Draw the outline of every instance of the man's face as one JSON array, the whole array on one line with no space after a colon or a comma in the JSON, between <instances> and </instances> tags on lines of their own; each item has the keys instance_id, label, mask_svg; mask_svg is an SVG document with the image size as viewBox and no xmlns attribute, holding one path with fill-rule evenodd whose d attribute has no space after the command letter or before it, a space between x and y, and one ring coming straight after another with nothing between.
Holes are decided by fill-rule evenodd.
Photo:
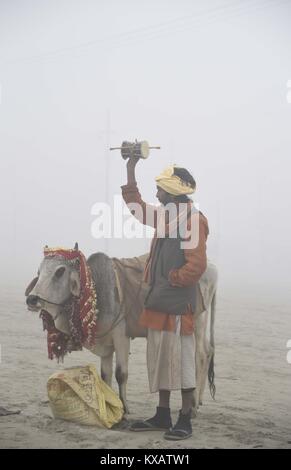
<instances>
[{"instance_id":1,"label":"man's face","mask_svg":"<svg viewBox=\"0 0 291 470\"><path fill-rule=\"evenodd\" d=\"M157 187L157 191L156 196L159 201L161 204L166 205L169 203L173 202L174 198L171 194L168 193L164 190L158 186Z\"/></svg>"}]
</instances>

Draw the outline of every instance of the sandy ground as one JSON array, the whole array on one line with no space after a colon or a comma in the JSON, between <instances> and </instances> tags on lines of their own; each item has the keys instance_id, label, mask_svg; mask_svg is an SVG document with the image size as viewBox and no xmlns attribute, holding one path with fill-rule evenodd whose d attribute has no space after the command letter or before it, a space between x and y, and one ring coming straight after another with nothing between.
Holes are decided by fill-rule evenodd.
<instances>
[{"instance_id":1,"label":"sandy ground","mask_svg":"<svg viewBox=\"0 0 291 470\"><path fill-rule=\"evenodd\" d=\"M176 443L165 442L161 432L140 433L84 427L75 424L53 419L47 402L46 385L48 377L59 368L95 363L99 367L99 359L86 351L70 354L61 366L47 359L45 334L37 315L26 311L22 294L9 289L1 289L0 318L0 338L2 357L0 368L0 406L22 410L19 415L0 417L0 448L97 448L110 449L143 448L148 449L173 448L291 448L291 364L287 363L286 341L291 338L290 308L270 303L261 306L260 302L242 301L228 297L218 299L216 327L216 378L217 396L214 403L206 389L204 404L200 409L198 416L193 422L193 435L191 439ZM134 339L131 348L128 396L132 419L150 417L154 413L157 396L148 392L145 358L146 343L144 339ZM175 392L172 399L172 414L175 421L180 405L179 393Z\"/></svg>"}]
</instances>

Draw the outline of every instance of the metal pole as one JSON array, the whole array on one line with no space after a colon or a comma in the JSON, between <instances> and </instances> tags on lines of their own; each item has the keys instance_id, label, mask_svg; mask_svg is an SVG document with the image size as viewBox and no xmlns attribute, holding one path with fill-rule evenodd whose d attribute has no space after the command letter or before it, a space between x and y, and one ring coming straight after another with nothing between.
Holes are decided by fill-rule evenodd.
<instances>
[{"instance_id":1,"label":"metal pole","mask_svg":"<svg viewBox=\"0 0 291 470\"><path fill-rule=\"evenodd\" d=\"M107 111L105 138L106 142L105 149L105 201L108 206L109 204L109 199L110 177L110 164L109 151L110 145L111 127L110 110ZM105 249L105 253L108 254L109 250L109 239L105 237L104 241Z\"/></svg>"}]
</instances>

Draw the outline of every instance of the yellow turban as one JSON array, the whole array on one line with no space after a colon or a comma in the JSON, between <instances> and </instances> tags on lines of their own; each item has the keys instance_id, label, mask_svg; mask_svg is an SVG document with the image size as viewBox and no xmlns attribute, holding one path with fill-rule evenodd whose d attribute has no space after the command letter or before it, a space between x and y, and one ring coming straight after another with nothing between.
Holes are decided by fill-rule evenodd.
<instances>
[{"instance_id":1,"label":"yellow turban","mask_svg":"<svg viewBox=\"0 0 291 470\"><path fill-rule=\"evenodd\" d=\"M183 195L188 195L193 194L195 190L192 186L181 180L178 176L174 175L174 171L175 165L172 165L164 170L160 175L155 178L157 185L165 191L172 195L176 196Z\"/></svg>"}]
</instances>

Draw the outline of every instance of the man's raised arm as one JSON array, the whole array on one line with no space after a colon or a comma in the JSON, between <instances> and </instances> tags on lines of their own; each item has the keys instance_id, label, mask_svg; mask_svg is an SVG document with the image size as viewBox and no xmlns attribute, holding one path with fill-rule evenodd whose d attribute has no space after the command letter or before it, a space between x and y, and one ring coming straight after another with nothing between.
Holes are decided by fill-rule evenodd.
<instances>
[{"instance_id":1,"label":"man's raised arm","mask_svg":"<svg viewBox=\"0 0 291 470\"><path fill-rule=\"evenodd\" d=\"M122 186L121 186L123 198L128 207L130 211L142 224L151 226L155 228L157 225L157 215L158 209L153 205L148 204L144 202L138 189L136 180L135 169L137 163L139 159L137 158L130 158L127 163L127 184Z\"/></svg>"}]
</instances>

